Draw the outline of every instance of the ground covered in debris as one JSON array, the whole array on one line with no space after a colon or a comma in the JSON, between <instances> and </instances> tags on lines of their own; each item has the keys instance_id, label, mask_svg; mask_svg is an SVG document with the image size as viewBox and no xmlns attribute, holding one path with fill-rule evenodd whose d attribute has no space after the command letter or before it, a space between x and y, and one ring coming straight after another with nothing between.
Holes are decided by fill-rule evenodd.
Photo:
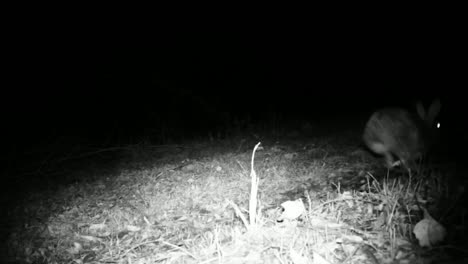
<instances>
[{"instance_id":1,"label":"ground covered in debris","mask_svg":"<svg viewBox=\"0 0 468 264\"><path fill-rule=\"evenodd\" d=\"M118 149L118 158L104 167L89 163L68 172L67 183L53 188L28 191L17 201L6 206L7 214L3 219L3 232L7 233L5 257L10 261L22 261L30 263L374 263L455 263L467 259L466 230L465 190L454 175L458 173L452 163L422 164L419 170L410 172L397 168L390 172L382 166L382 160L370 154L357 143L358 134L344 133L311 138L293 134L279 138L247 136L221 140L215 139L181 144L155 145L143 142ZM251 192L253 179L252 166L258 180L258 192ZM89 154L88 160L97 159L105 150ZM252 161L254 146L260 142L259 146Z\"/></svg>"}]
</instances>

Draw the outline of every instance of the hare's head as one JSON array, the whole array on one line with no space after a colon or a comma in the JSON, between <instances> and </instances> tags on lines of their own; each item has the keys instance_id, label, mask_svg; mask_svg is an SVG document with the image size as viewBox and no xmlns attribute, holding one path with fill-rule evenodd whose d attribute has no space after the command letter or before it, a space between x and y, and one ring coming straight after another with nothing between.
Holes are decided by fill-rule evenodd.
<instances>
[{"instance_id":1,"label":"hare's head","mask_svg":"<svg viewBox=\"0 0 468 264\"><path fill-rule=\"evenodd\" d=\"M421 101L418 101L416 105L416 109L418 114L421 119L425 121L427 125L433 127L431 126L436 125L438 129L437 118L438 117L441 107L441 103L439 99L435 99L431 104L429 107L427 111L425 109Z\"/></svg>"},{"instance_id":2,"label":"hare's head","mask_svg":"<svg viewBox=\"0 0 468 264\"><path fill-rule=\"evenodd\" d=\"M423 135L425 139L428 148L434 144L438 141L440 134L440 129L441 127L440 120L438 119L441 107L441 103L439 99L435 99L426 110L423 105L421 101L417 101L416 107L417 113L422 122L421 123Z\"/></svg>"}]
</instances>

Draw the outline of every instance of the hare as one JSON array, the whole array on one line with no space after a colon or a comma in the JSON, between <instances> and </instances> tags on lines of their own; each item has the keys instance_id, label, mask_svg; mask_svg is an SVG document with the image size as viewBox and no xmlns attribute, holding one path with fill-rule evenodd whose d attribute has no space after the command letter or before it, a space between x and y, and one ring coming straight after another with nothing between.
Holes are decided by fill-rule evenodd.
<instances>
[{"instance_id":1,"label":"hare","mask_svg":"<svg viewBox=\"0 0 468 264\"><path fill-rule=\"evenodd\" d=\"M363 135L363 141L368 148L375 153L384 156L386 163L388 169L401 164L408 168L411 168L411 164L424 155L436 140L439 124L435 124L435 120L440 111L441 105L440 101L436 98L432 103L426 112L420 100L416 105L417 114L413 113L401 108L386 108L374 112L366 123Z\"/></svg>"}]
</instances>

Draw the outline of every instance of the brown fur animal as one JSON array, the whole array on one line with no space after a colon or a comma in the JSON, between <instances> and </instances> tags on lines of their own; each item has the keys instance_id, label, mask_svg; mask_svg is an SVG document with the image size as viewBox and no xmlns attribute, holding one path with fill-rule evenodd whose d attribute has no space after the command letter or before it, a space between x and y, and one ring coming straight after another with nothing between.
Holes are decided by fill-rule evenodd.
<instances>
[{"instance_id":1,"label":"brown fur animal","mask_svg":"<svg viewBox=\"0 0 468 264\"><path fill-rule=\"evenodd\" d=\"M440 111L441 105L440 101L436 98L426 111L421 102L418 102L416 106L417 113L412 113L402 108L389 108L381 109L373 113L365 125L363 136L363 141L368 148L375 153L384 156L388 169L401 163L410 169L412 163L426 153L435 141L437 137L437 133L438 125L434 122ZM400 160L395 160L395 157Z\"/></svg>"}]
</instances>

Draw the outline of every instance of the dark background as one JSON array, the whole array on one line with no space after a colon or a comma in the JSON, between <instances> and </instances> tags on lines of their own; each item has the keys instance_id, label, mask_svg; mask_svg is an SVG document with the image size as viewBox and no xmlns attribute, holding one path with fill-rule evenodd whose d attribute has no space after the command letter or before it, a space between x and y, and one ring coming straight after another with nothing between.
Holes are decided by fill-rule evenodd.
<instances>
[{"instance_id":1,"label":"dark background","mask_svg":"<svg viewBox=\"0 0 468 264\"><path fill-rule=\"evenodd\" d=\"M46 145L60 138L79 144L91 144L102 146L135 143L145 138L159 144L163 133L177 140L203 137L214 131L233 126L234 120L243 120L253 125L269 122L273 119L318 123L331 120L360 122L379 107L394 105L410 107L420 98L427 105L437 96L443 103L441 115L449 128L463 134L465 123L465 71L466 54L463 34L446 25L429 25L404 28L358 27L323 29L319 27L296 30L211 31L193 30L166 34L151 32L150 42L137 33L132 36L111 37L98 30L91 33L57 29L40 30L31 26L31 30L20 34L21 38L12 40L10 49L5 51L7 80L3 88L1 108L4 156L11 158L38 145Z\"/></svg>"}]
</instances>

